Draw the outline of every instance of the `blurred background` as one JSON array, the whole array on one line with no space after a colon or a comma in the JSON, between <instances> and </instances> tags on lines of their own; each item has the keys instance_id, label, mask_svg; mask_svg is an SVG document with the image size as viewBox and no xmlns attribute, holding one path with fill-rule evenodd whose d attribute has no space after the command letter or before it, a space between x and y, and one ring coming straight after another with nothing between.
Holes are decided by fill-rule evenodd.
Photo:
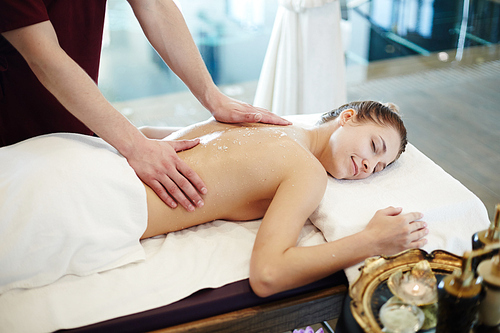
<instances>
[{"instance_id":1,"label":"blurred background","mask_svg":"<svg viewBox=\"0 0 500 333\"><path fill-rule=\"evenodd\" d=\"M370 99L394 102L400 106L409 134L410 142L472 191L484 202L492 218L495 204L500 202L500 107L500 0L340 0L344 23L343 30L346 69L345 82L348 100ZM99 81L100 90L114 105L136 125L183 126L207 119L210 115L197 101L170 69L166 66L148 43L127 2L123 0L109 0ZM278 1L261 0L178 0L190 31L215 82L225 94L252 104L278 7Z\"/></svg>"},{"instance_id":2,"label":"blurred background","mask_svg":"<svg viewBox=\"0 0 500 333\"><path fill-rule=\"evenodd\" d=\"M349 24L348 39L345 44L346 66L365 66L371 62L414 55L433 56L446 63L461 60L459 54L451 56L440 52L449 50L463 52L463 48L497 44L500 38L500 1L488 0L465 1L461 0L346 0L342 2L342 16ZM236 85L258 80L278 6L277 1L261 0L179 0L184 17L196 43L214 80L217 85ZM148 43L127 2L123 0L108 0L108 6L105 42L103 49L99 86L109 101L116 102L184 91L186 87L167 67ZM461 32L464 7L467 3L469 8L467 15L465 30Z\"/></svg>"}]
</instances>

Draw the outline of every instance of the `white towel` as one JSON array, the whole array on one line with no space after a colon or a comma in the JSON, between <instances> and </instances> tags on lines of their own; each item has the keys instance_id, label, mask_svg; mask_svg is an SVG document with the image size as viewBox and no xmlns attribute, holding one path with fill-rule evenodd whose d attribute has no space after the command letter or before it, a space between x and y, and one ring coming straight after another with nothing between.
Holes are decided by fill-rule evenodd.
<instances>
[{"instance_id":1,"label":"white towel","mask_svg":"<svg viewBox=\"0 0 500 333\"><path fill-rule=\"evenodd\" d=\"M50 284L68 273L81 276L104 271L146 258L139 240L147 225L146 193L144 187L124 158L110 146L98 138L72 134L52 134L31 139L0 149L0 294L12 288L31 288Z\"/></svg>"},{"instance_id":2,"label":"white towel","mask_svg":"<svg viewBox=\"0 0 500 333\"><path fill-rule=\"evenodd\" d=\"M320 205L310 219L323 233L327 241L333 241L363 230L377 210L390 206L403 207L403 213L416 211L424 214L423 221L427 221L429 232L427 237L428 243L422 248L428 252L437 249L446 250L461 256L467 250L471 249L471 238L474 233L488 228L489 222L487 211L483 203L470 191L409 143L407 149L397 161L383 171L363 180L337 180L330 177L325 195ZM351 285L359 275L359 264L346 270L346 274Z\"/></svg>"}]
</instances>

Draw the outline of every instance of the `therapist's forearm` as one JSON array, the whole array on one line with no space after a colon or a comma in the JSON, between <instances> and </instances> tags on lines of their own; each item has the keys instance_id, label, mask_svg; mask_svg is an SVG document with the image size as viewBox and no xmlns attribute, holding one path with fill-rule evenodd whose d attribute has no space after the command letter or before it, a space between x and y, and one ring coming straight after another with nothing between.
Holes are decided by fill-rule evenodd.
<instances>
[{"instance_id":1,"label":"therapist's forearm","mask_svg":"<svg viewBox=\"0 0 500 333\"><path fill-rule=\"evenodd\" d=\"M103 139L112 145L126 157L139 145L148 140L104 98L94 81L88 75L59 45L56 34L52 25L48 20L33 25L6 32L2 34L22 55L39 80L58 100L67 110Z\"/></svg>"},{"instance_id":2,"label":"therapist's forearm","mask_svg":"<svg viewBox=\"0 0 500 333\"><path fill-rule=\"evenodd\" d=\"M22 55L34 73L45 88L52 93L63 106L72 114L103 139L112 145L126 157L139 145L147 140L143 134L138 130L105 99L92 79L59 45L56 34L52 25L48 20L33 25L6 32L2 34Z\"/></svg>"},{"instance_id":3,"label":"therapist's forearm","mask_svg":"<svg viewBox=\"0 0 500 333\"><path fill-rule=\"evenodd\" d=\"M32 64L32 69L41 82L61 103L70 112L100 137L112 145L126 157L137 143L146 138L130 122L109 103L101 93L97 86L81 67L80 67L62 51L53 52L53 61L47 62L42 65Z\"/></svg>"},{"instance_id":4,"label":"therapist's forearm","mask_svg":"<svg viewBox=\"0 0 500 333\"><path fill-rule=\"evenodd\" d=\"M181 13L173 1L169 0L155 0L151 1L129 0L134 12L140 23L149 41L167 64L174 72L188 87L196 97L209 111L213 111L217 102L214 98L218 97L220 93L213 81L197 48Z\"/></svg>"}]
</instances>

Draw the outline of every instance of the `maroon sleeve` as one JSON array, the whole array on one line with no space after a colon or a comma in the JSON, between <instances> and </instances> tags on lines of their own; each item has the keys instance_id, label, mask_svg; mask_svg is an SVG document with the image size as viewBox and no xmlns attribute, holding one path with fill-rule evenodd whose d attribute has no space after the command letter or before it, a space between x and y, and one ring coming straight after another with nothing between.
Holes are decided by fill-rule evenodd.
<instances>
[{"instance_id":1,"label":"maroon sleeve","mask_svg":"<svg viewBox=\"0 0 500 333\"><path fill-rule=\"evenodd\" d=\"M49 19L45 4L43 0L0 0L0 33L16 29L45 21Z\"/></svg>"}]
</instances>

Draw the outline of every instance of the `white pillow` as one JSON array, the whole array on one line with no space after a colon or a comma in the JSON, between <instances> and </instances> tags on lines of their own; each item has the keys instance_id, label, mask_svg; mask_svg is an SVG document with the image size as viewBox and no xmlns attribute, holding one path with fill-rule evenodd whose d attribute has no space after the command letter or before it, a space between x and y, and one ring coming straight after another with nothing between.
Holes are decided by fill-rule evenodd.
<instances>
[{"instance_id":1,"label":"white pillow","mask_svg":"<svg viewBox=\"0 0 500 333\"><path fill-rule=\"evenodd\" d=\"M313 224L321 230L327 241L333 241L363 230L377 210L390 206L403 207L403 213L415 211L425 214L422 220L428 223L429 233L427 237L428 243L423 249L430 252L436 249L442 249L460 255L465 251L471 249L471 238L474 232L488 228L489 220L485 206L474 194L412 145L408 144L407 149L398 160L384 170L364 180L339 180L329 177L326 193L320 205L310 218ZM359 276L358 265L345 271L351 283Z\"/></svg>"}]
</instances>

